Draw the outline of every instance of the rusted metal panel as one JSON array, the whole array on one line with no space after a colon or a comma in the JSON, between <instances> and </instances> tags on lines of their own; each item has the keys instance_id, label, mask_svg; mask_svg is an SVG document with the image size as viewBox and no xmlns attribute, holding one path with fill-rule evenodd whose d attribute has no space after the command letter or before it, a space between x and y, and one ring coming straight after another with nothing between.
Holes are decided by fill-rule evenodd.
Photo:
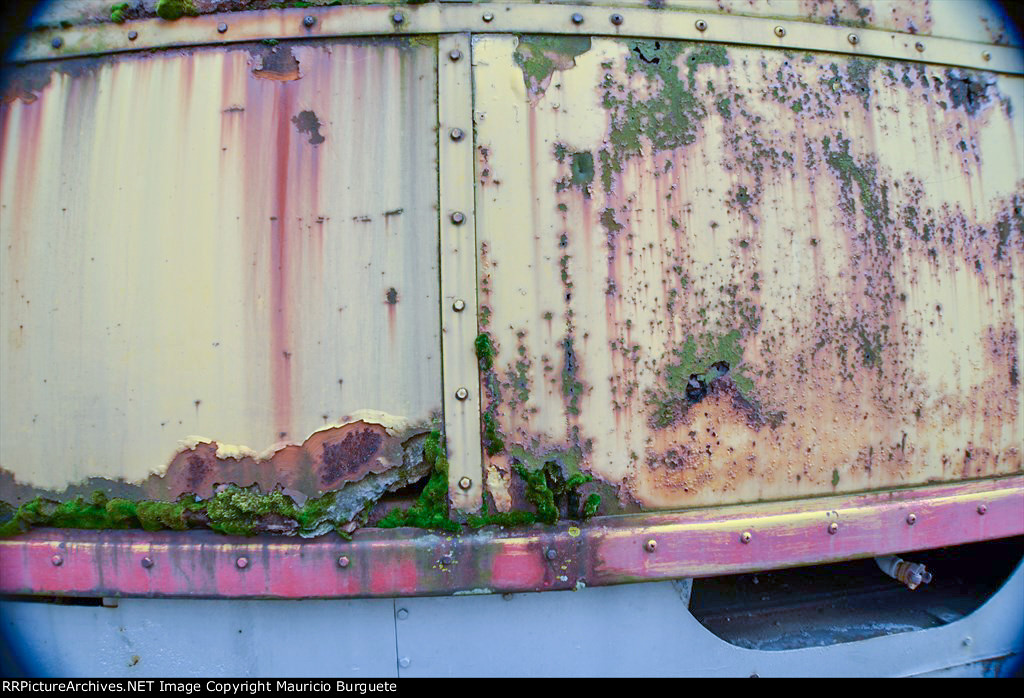
<instances>
[{"instance_id":1,"label":"rusted metal panel","mask_svg":"<svg viewBox=\"0 0 1024 698\"><path fill-rule=\"evenodd\" d=\"M617 491L620 504L651 508L725 504L950 481L1021 472L1024 423L1022 407L1024 230L1023 80L994 74L839 56L654 40L489 36L475 39L481 325L496 348L495 371L483 377L485 418L494 421L506 448L489 458L493 495L499 506L510 499L505 482L513 464L556 462L568 473L579 468Z\"/></svg>"},{"instance_id":2,"label":"rusted metal panel","mask_svg":"<svg viewBox=\"0 0 1024 698\"><path fill-rule=\"evenodd\" d=\"M3 342L0 354L0 467L6 471L0 498L15 502L14 484L57 490L90 477L136 482L165 473L177 453L184 462L174 475L214 483L236 476L316 490L333 488L340 479L402 462L401 440L428 427L440 414L436 155L436 45L432 40L382 39L259 44L45 63L11 70L0 114L0 206Z\"/></svg>"},{"instance_id":3,"label":"rusted metal panel","mask_svg":"<svg viewBox=\"0 0 1024 698\"><path fill-rule=\"evenodd\" d=\"M808 21L801 13L785 18L728 14L681 12L625 6L611 13L605 7L528 4L425 3L408 6L356 6L292 9L269 12L237 12L189 17L170 22L155 18L122 23L95 23L45 28L28 35L12 55L13 59L23 61L102 53L258 40L266 37L305 39L312 37L476 33L557 33L581 36L604 35L712 41L844 53L1020 73L1024 70L1024 61L1020 49L1004 45L1000 32L966 41L962 37L974 35L951 32L952 38L882 30L858 23L857 27ZM969 26L968 22L950 22L951 27Z\"/></svg>"},{"instance_id":4,"label":"rusted metal panel","mask_svg":"<svg viewBox=\"0 0 1024 698\"><path fill-rule=\"evenodd\" d=\"M282 598L359 597L559 590L633 582L747 572L945 546L1024 533L1024 478L1015 477L1002 480L805 501L604 519L599 525L538 527L515 531L488 530L457 537L402 531L360 530L351 543L332 538L285 544L274 538L238 539L198 531L185 534L37 530L14 539L0 540L0 593L87 596Z\"/></svg>"}]
</instances>

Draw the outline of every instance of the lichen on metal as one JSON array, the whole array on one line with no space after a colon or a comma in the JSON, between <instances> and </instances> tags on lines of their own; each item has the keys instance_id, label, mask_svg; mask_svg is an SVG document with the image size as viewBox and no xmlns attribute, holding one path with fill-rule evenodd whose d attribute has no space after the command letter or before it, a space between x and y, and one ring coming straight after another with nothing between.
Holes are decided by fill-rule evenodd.
<instances>
[{"instance_id":1,"label":"lichen on metal","mask_svg":"<svg viewBox=\"0 0 1024 698\"><path fill-rule=\"evenodd\" d=\"M520 464L576 451L580 469L616 490L620 508L713 505L899 486L1021 472L1024 423L1019 383L1021 299L1018 278L1024 261L1021 116L1014 105L1024 99L1021 79L913 63L660 40L592 39L592 48L574 59L538 82L523 65L517 37L476 38L481 306L487 311L495 387L486 420L503 452L488 454L489 468L507 474ZM496 501L515 501L504 478L489 479ZM579 167L579 153L591 154L594 169ZM559 39L550 36L545 55L554 53Z\"/></svg>"}]
</instances>

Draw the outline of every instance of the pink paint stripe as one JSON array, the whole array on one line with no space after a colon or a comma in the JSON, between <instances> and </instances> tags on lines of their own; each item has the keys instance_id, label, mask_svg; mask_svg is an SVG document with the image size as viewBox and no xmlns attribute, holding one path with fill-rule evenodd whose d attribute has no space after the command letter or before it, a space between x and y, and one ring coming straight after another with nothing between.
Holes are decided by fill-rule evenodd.
<instances>
[{"instance_id":1,"label":"pink paint stripe","mask_svg":"<svg viewBox=\"0 0 1024 698\"><path fill-rule=\"evenodd\" d=\"M105 596L262 598L337 598L443 594L479 589L504 592L568 589L580 582L597 585L764 570L933 548L1024 534L1024 476L888 493L593 520L571 535L568 524L509 531L495 529L459 537L412 530L360 530L350 543L332 535L310 541L276 537L230 538L206 531L149 533L130 531L89 531L42 529L0 542L0 593Z\"/></svg>"}]
</instances>

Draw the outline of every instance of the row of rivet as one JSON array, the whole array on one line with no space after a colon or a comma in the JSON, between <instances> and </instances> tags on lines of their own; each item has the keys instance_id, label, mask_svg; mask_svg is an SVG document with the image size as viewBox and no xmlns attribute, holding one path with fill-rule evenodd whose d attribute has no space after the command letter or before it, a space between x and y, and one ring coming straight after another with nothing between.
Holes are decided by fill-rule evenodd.
<instances>
[{"instance_id":1,"label":"row of rivet","mask_svg":"<svg viewBox=\"0 0 1024 698\"><path fill-rule=\"evenodd\" d=\"M654 539L650 539L645 542L644 547L647 552L655 552L658 542ZM740 542L746 544L751 542L752 538L752 532L746 531L740 535ZM838 533L839 527L838 523L833 522L828 525L826 531L831 535ZM913 513L909 513L905 520L907 525L915 525L917 521L917 516ZM976 509L977 514L984 516L987 512L987 505L983 504L979 504Z\"/></svg>"},{"instance_id":2,"label":"row of rivet","mask_svg":"<svg viewBox=\"0 0 1024 698\"><path fill-rule=\"evenodd\" d=\"M644 549L651 554L657 550L657 540L650 538L644 544ZM249 563L248 557L241 556L236 559L236 566L241 569L245 569ZM753 536L751 532L745 530L740 537L740 542L746 544L751 542ZM346 556L340 556L337 561L338 566L344 568L349 567L350 559ZM557 551L553 548L548 548L545 552L545 557L549 560L554 560L557 556ZM838 523L833 522L828 525L827 532L831 535L837 534L839 528ZM141 561L141 566L148 569L153 567L154 561L148 557L144 557ZM917 514L909 513L905 520L907 525L915 525L917 521ZM463 489L469 489L471 482L470 478L464 477L459 482L459 486ZM60 566L64 563L61 555L53 555L51 561L54 566ZM983 516L987 514L987 505L979 504L976 509L977 514Z\"/></svg>"},{"instance_id":3,"label":"row of rivet","mask_svg":"<svg viewBox=\"0 0 1024 698\"><path fill-rule=\"evenodd\" d=\"M244 569L248 567L249 563L249 559L244 556L239 556L235 562L236 566L240 569ZM142 558L140 562L141 566L146 569L152 568L155 563L153 559L147 556ZM346 556L340 556L337 561L338 566L342 568L347 568L350 563L350 559ZM51 562L53 566L61 566L65 559L60 555L52 555Z\"/></svg>"},{"instance_id":4,"label":"row of rivet","mask_svg":"<svg viewBox=\"0 0 1024 698\"><path fill-rule=\"evenodd\" d=\"M391 17L392 23L398 26L405 22L405 15L401 12L394 12ZM622 25L624 21L624 16L618 13L614 13L609 16L609 21L616 26ZM585 20L584 16L578 12L572 14L570 18L571 22L576 25L581 25ZM303 18L303 25L309 29L316 24L316 18L310 14ZM709 26L707 21L700 19L695 22L695 28L701 32L705 32ZM848 42L852 45L860 44L860 36L854 32L847 35ZM777 25L774 29L775 35L780 38L785 37L787 32L785 28ZM57 37L52 40L51 44L54 49L62 48L64 42L61 37ZM494 19L493 13L487 12L482 15L483 22L491 23ZM217 25L217 31L222 34L227 32L228 25L222 22ZM925 52L925 44L919 40L915 45L915 49L919 52ZM128 39L132 41L137 40L138 32L133 30L128 32ZM986 50L981 53L984 61L991 61L991 52ZM453 54L452 60L459 60ZM456 50L452 54L461 53Z\"/></svg>"}]
</instances>

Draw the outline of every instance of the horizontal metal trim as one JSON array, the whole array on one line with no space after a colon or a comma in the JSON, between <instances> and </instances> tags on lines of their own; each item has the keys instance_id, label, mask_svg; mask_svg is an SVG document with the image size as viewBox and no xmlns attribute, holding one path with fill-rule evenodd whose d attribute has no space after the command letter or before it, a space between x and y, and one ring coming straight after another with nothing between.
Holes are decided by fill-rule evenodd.
<instances>
[{"instance_id":1,"label":"horizontal metal trim","mask_svg":"<svg viewBox=\"0 0 1024 698\"><path fill-rule=\"evenodd\" d=\"M846 54L974 68L1013 74L1024 74L1024 52L1019 48L869 29L857 29L783 19L727 15L697 11L538 4L464 4L432 3L407 6L346 6L206 15L169 22L158 19L89 25L32 32L12 53L9 60L19 62L128 51L277 39L302 39L355 36L392 36L452 33L532 33L677 39Z\"/></svg>"},{"instance_id":2,"label":"horizontal metal trim","mask_svg":"<svg viewBox=\"0 0 1024 698\"><path fill-rule=\"evenodd\" d=\"M0 593L37 595L240 598L340 598L541 591L758 571L928 549L1024 534L1024 475L996 480L790 502L595 519L587 523L505 530L490 528L457 537L411 529L357 531L351 543L329 536L309 541L276 537L228 538L208 531L151 533L127 531L38 530L0 542Z\"/></svg>"}]
</instances>

